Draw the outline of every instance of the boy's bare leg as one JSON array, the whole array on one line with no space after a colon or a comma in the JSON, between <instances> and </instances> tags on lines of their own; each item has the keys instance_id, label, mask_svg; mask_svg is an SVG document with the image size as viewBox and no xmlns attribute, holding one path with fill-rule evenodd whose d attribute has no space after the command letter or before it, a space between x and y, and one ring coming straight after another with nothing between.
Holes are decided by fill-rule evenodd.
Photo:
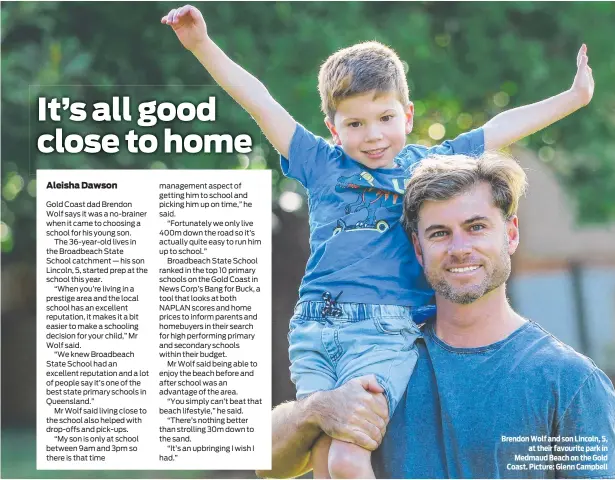
<instances>
[{"instance_id":1,"label":"boy's bare leg","mask_svg":"<svg viewBox=\"0 0 615 480\"><path fill-rule=\"evenodd\" d=\"M371 451L365 449L357 445L334 439L332 439L329 449L329 455L328 468L331 478L375 478L371 462Z\"/></svg>"},{"instance_id":2,"label":"boy's bare leg","mask_svg":"<svg viewBox=\"0 0 615 480\"><path fill-rule=\"evenodd\" d=\"M311 460L313 472L313 479L330 479L328 463L329 451L332 439L327 435L323 433L314 444L311 453Z\"/></svg>"}]
</instances>

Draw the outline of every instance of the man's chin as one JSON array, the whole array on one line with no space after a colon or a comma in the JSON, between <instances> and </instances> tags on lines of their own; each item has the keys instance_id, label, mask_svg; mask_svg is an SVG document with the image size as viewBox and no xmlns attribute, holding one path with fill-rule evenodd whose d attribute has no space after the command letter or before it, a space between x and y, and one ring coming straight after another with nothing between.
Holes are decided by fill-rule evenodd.
<instances>
[{"instance_id":1,"label":"man's chin","mask_svg":"<svg viewBox=\"0 0 615 480\"><path fill-rule=\"evenodd\" d=\"M452 296L452 297L448 299L454 303L461 305L468 305L474 302L480 298L482 297L482 295L470 294L465 293L467 294L460 294Z\"/></svg>"},{"instance_id":2,"label":"man's chin","mask_svg":"<svg viewBox=\"0 0 615 480\"><path fill-rule=\"evenodd\" d=\"M486 293L483 288L479 288L468 290L454 289L448 284L443 284L441 283L434 288L435 291L444 298L453 303L461 305L469 305L482 297Z\"/></svg>"}]
</instances>

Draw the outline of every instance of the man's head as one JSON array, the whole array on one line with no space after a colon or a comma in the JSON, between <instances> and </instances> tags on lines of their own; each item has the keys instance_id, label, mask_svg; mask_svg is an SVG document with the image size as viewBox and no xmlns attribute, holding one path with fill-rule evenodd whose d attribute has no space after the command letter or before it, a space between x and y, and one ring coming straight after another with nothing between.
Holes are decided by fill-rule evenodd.
<instances>
[{"instance_id":1,"label":"man's head","mask_svg":"<svg viewBox=\"0 0 615 480\"><path fill-rule=\"evenodd\" d=\"M365 42L341 50L330 56L321 67L319 75L319 91L326 124L330 131L336 144L341 145L349 156L370 168L383 168L393 166L393 160L405 145L406 137L412 130L413 106L409 99L409 91L403 65L396 53L389 48L377 42Z\"/></svg>"},{"instance_id":2,"label":"man's head","mask_svg":"<svg viewBox=\"0 0 615 480\"><path fill-rule=\"evenodd\" d=\"M414 170L405 194L403 224L411 236L417 257L425 272L427 279L437 294L454 303L469 304L503 285L510 275L510 257L518 246L518 222L516 214L519 200L526 187L526 175L522 168L512 159L497 153L488 153L478 158L460 155L431 157L422 161Z\"/></svg>"}]
</instances>

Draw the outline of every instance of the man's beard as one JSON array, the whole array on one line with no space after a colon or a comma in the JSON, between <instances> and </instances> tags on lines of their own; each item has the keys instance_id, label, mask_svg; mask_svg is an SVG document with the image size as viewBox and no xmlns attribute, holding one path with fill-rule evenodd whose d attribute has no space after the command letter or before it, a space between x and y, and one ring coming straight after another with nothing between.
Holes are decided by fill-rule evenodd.
<instances>
[{"instance_id":1,"label":"man's beard","mask_svg":"<svg viewBox=\"0 0 615 480\"><path fill-rule=\"evenodd\" d=\"M502 247L496 263L492 264L493 269L491 272L487 271L488 265L480 265L485 271L483 280L477 284L472 284L456 287L447 282L444 275L427 268L425 270L425 275L429 283L435 292L451 302L458 304L467 305L477 300L483 296L499 287L506 282L510 275L511 271L511 259L508 250L508 240L507 237ZM455 268L455 265L449 265L448 268Z\"/></svg>"}]
</instances>

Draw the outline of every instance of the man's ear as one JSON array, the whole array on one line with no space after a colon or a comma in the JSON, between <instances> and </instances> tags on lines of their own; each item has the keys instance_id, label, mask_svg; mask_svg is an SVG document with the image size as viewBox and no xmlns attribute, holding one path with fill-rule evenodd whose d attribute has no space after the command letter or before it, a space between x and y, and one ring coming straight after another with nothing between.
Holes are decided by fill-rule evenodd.
<instances>
[{"instance_id":1,"label":"man's ear","mask_svg":"<svg viewBox=\"0 0 615 480\"><path fill-rule=\"evenodd\" d=\"M342 144L334 124L329 121L328 118L325 118L324 121L327 127L331 134L335 144L337 145L341 145Z\"/></svg>"},{"instance_id":2,"label":"man's ear","mask_svg":"<svg viewBox=\"0 0 615 480\"><path fill-rule=\"evenodd\" d=\"M414 109L414 105L411 101L405 111L405 131L406 135L410 134L413 128Z\"/></svg>"},{"instance_id":3,"label":"man's ear","mask_svg":"<svg viewBox=\"0 0 615 480\"><path fill-rule=\"evenodd\" d=\"M412 235L412 241L417 260L419 263L421 267L423 267L423 263L422 248L421 248L417 233L413 232Z\"/></svg>"},{"instance_id":4,"label":"man's ear","mask_svg":"<svg viewBox=\"0 0 615 480\"><path fill-rule=\"evenodd\" d=\"M506 221L507 230L508 248L509 255L513 255L518 247L519 241L519 235L518 216L514 215Z\"/></svg>"}]
</instances>

